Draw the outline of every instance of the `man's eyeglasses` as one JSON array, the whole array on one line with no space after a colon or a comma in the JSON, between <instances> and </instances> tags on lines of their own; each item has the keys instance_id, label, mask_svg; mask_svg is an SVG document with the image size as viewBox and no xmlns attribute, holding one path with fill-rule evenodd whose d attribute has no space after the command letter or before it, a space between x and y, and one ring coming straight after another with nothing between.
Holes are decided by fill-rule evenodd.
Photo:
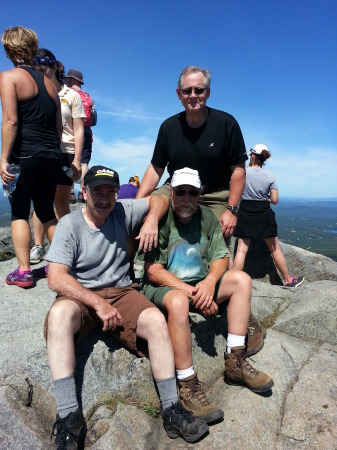
<instances>
[{"instance_id":1,"label":"man's eyeglasses","mask_svg":"<svg viewBox=\"0 0 337 450\"><path fill-rule=\"evenodd\" d=\"M203 94L206 90L205 86L204 88L195 87L193 88L189 88L181 89L181 93L184 95L190 95L192 94L192 90L195 94L195 95L199 95Z\"/></svg>"},{"instance_id":2,"label":"man's eyeglasses","mask_svg":"<svg viewBox=\"0 0 337 450\"><path fill-rule=\"evenodd\" d=\"M187 191L183 189L178 189L174 191L174 194L177 196L183 196L187 193L189 196L194 197L198 196L199 195L199 191L197 190L193 190Z\"/></svg>"}]
</instances>

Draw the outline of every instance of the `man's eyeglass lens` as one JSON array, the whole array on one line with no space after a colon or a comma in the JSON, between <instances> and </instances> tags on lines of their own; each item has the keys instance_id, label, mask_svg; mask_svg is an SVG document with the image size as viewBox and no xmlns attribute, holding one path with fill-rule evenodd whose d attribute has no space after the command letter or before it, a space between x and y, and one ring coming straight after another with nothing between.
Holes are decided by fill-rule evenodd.
<instances>
[{"instance_id":1,"label":"man's eyeglass lens","mask_svg":"<svg viewBox=\"0 0 337 450\"><path fill-rule=\"evenodd\" d=\"M186 192L189 196L195 197L199 195L199 191L195 190L187 191L183 189L177 189L179 190L175 190L175 195L178 196L184 196Z\"/></svg>"},{"instance_id":2,"label":"man's eyeglass lens","mask_svg":"<svg viewBox=\"0 0 337 450\"><path fill-rule=\"evenodd\" d=\"M207 88L201 88L195 87L197 88L191 88L181 89L182 94L187 95L191 95L193 90L196 95L200 95L204 93L206 89Z\"/></svg>"}]
</instances>

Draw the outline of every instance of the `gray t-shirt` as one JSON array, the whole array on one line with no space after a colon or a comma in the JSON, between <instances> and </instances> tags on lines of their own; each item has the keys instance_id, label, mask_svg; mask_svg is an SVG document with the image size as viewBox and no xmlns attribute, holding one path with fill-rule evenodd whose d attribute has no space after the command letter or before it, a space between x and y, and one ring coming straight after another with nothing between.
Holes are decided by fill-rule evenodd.
<instances>
[{"instance_id":1,"label":"gray t-shirt","mask_svg":"<svg viewBox=\"0 0 337 450\"><path fill-rule=\"evenodd\" d=\"M247 167L246 172L246 178L245 187L242 196L242 200L256 200L260 201L264 200L268 200L269 196L270 189L278 189L277 184L275 177L273 173L267 170L254 167Z\"/></svg>"},{"instance_id":2,"label":"gray t-shirt","mask_svg":"<svg viewBox=\"0 0 337 450\"><path fill-rule=\"evenodd\" d=\"M118 201L103 227L99 229L90 228L83 216L81 208L61 218L56 228L52 243L46 258L49 262L61 263L71 268L70 272L85 288L124 287L131 286L131 281L129 275L130 259L128 255L128 241L129 237L141 223L148 211L146 199L140 200L128 200Z\"/></svg>"}]
</instances>

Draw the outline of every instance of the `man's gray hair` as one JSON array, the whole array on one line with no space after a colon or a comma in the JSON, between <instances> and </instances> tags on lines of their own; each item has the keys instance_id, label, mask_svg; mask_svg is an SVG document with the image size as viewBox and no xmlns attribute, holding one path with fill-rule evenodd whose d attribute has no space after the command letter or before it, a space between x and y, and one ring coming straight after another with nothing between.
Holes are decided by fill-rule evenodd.
<instances>
[{"instance_id":1,"label":"man's gray hair","mask_svg":"<svg viewBox=\"0 0 337 450\"><path fill-rule=\"evenodd\" d=\"M182 81L182 80L187 74L200 72L204 75L205 79L205 86L208 90L210 88L211 78L211 74L209 70L208 69L196 66L190 65L185 68L181 73L178 80L178 88L181 89Z\"/></svg>"}]
</instances>

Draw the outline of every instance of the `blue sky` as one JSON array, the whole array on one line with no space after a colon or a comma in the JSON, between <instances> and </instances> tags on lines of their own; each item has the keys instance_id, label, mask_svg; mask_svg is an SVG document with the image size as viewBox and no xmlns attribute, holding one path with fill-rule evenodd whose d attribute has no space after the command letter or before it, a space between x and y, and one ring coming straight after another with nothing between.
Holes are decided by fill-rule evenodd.
<instances>
[{"instance_id":1,"label":"blue sky","mask_svg":"<svg viewBox=\"0 0 337 450\"><path fill-rule=\"evenodd\" d=\"M104 164L117 170L123 184L135 173L142 177L150 161L161 121L182 109L175 92L178 76L184 67L191 64L206 67L212 72L211 95L207 105L229 112L238 120L248 149L258 143L266 143L273 156L265 167L275 173L279 187L280 197L337 197L337 105L336 101L337 81L337 0L235 0L213 0L208 2L176 0L137 1L133 0L50 2L41 1L1 1L0 31L10 26L23 25L36 30L40 46L51 50L67 69L73 67L81 70L84 75L84 87L94 98L98 112L98 125L93 129L94 138L92 163ZM1 47L0 54L0 70L6 70L12 67Z\"/></svg>"}]
</instances>

